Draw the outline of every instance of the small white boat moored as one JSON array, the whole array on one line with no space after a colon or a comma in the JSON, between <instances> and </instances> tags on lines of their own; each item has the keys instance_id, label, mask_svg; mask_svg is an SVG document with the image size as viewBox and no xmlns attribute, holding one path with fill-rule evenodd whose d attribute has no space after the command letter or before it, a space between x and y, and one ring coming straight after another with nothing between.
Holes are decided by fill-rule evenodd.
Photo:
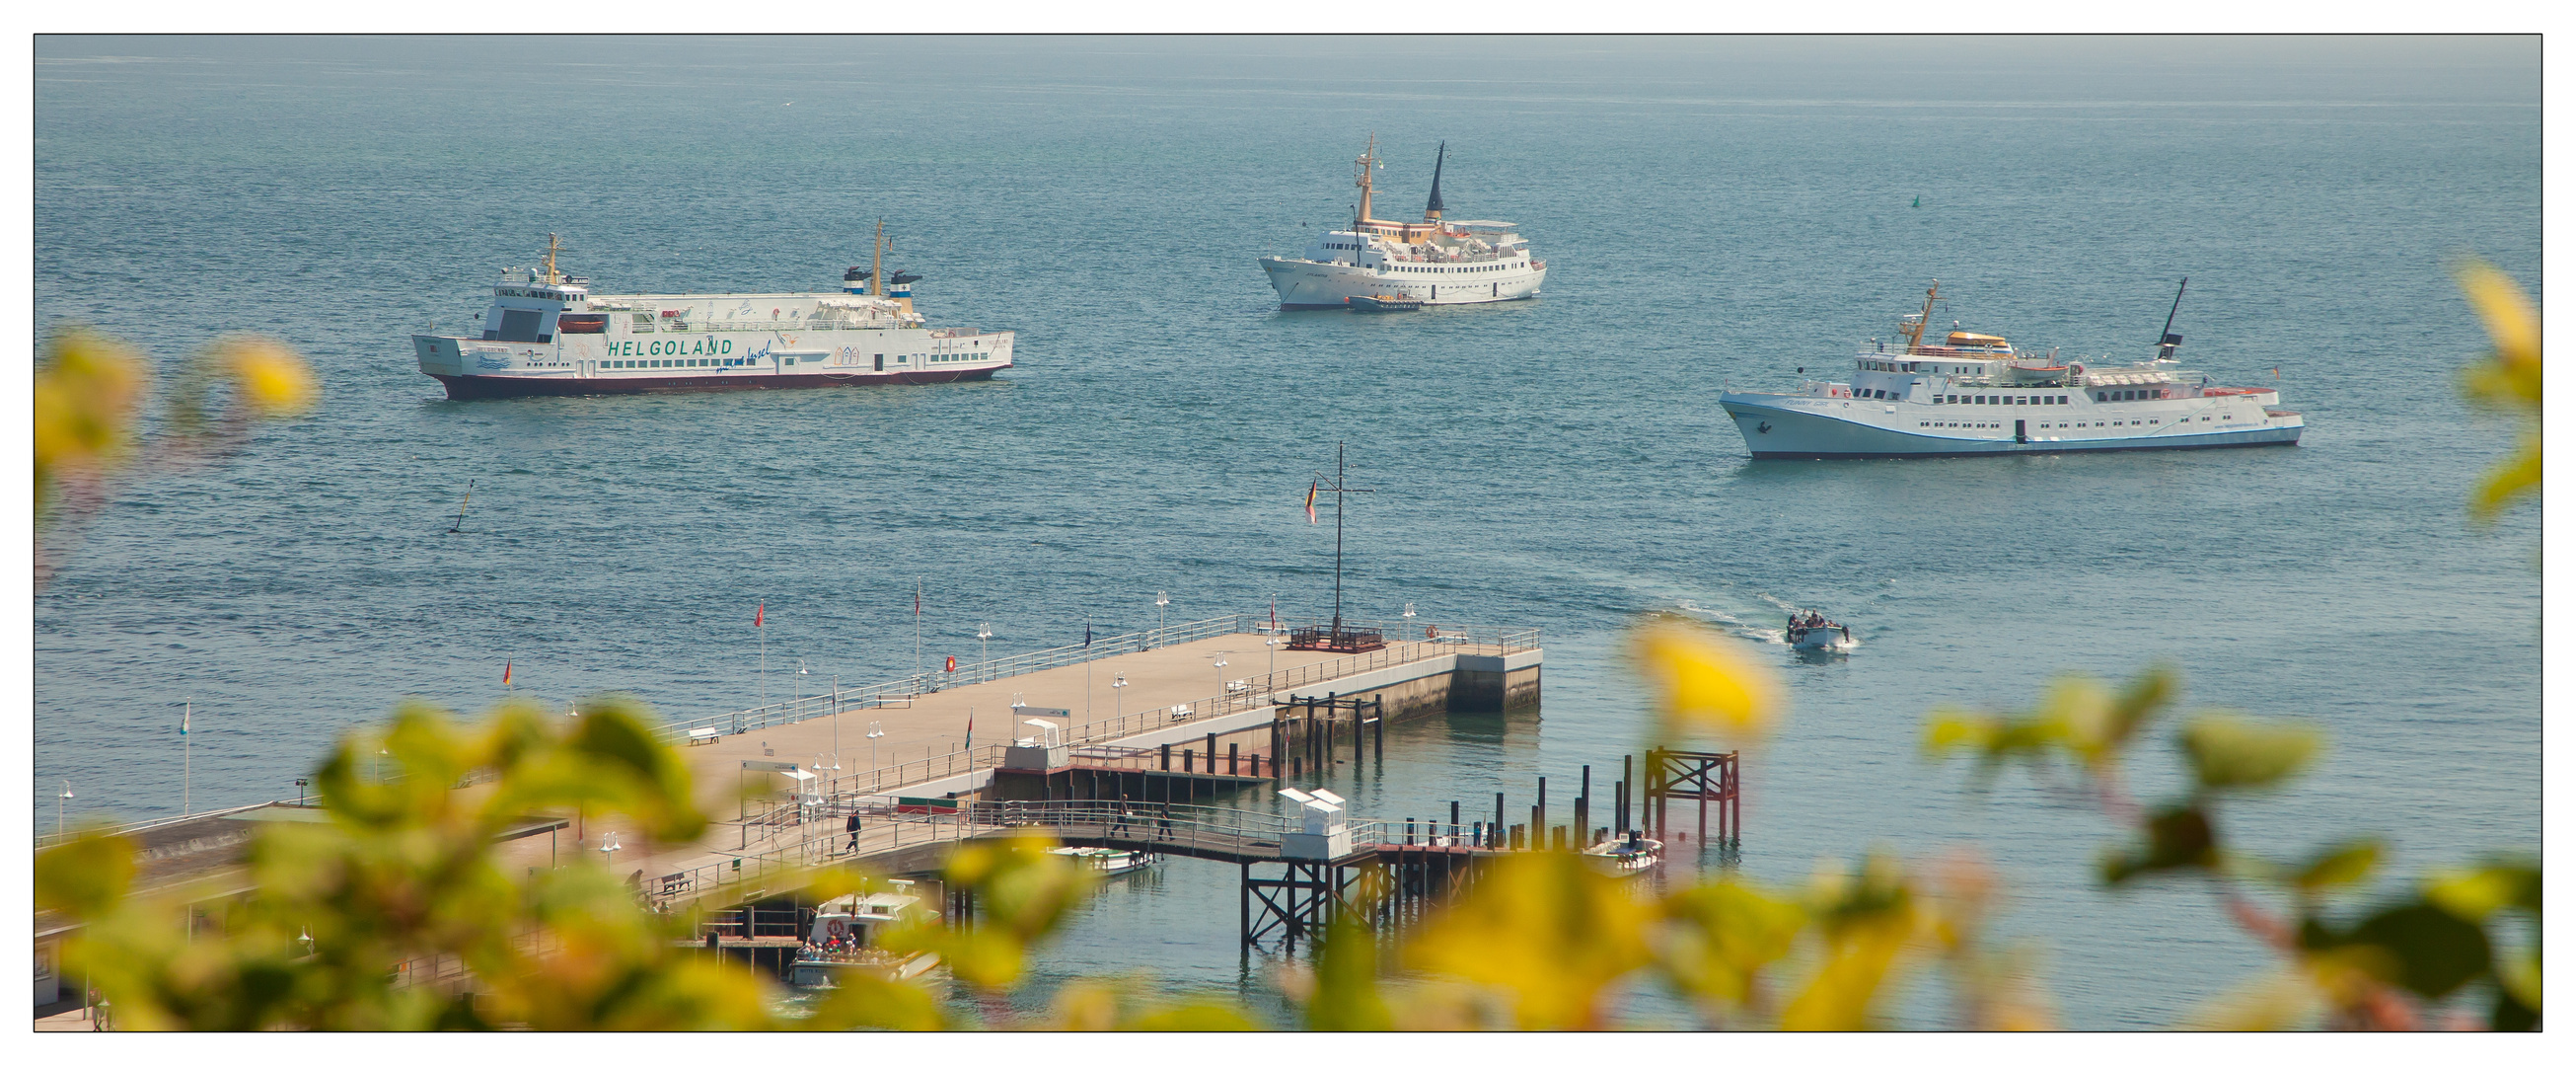
<instances>
[{"instance_id":1,"label":"small white boat moored","mask_svg":"<svg viewBox=\"0 0 2576 1066\"><path fill-rule=\"evenodd\" d=\"M1632 830L1625 837L1607 841L1585 849L1582 854L1588 866L1611 877L1628 877L1660 864L1663 845L1661 841L1643 837L1642 831Z\"/></svg>"},{"instance_id":2,"label":"small white boat moored","mask_svg":"<svg viewBox=\"0 0 2576 1066\"><path fill-rule=\"evenodd\" d=\"M1084 864L1106 876L1114 876L1131 872L1158 863L1162 856L1149 851L1093 847L1059 847L1050 849L1051 853L1067 857Z\"/></svg>"}]
</instances>

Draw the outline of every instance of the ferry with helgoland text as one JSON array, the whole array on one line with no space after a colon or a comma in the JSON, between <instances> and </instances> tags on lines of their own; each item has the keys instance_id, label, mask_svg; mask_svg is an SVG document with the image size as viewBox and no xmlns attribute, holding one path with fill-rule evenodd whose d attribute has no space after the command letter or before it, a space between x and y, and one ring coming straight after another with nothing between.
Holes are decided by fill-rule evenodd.
<instances>
[{"instance_id":1,"label":"ferry with helgoland text","mask_svg":"<svg viewBox=\"0 0 2576 1066\"><path fill-rule=\"evenodd\" d=\"M1445 161L1445 141L1440 147L1422 222L1381 220L1373 217L1373 173L1381 168L1372 137L1356 163L1359 198L1355 219L1349 229L1328 231L1314 241L1300 257L1271 256L1257 260L1276 291L1282 310L1340 309L1383 310L1524 300L1539 296L1548 265L1536 257L1513 223L1488 220L1445 220L1440 184Z\"/></svg>"},{"instance_id":2,"label":"ferry with helgoland text","mask_svg":"<svg viewBox=\"0 0 2576 1066\"><path fill-rule=\"evenodd\" d=\"M2218 386L2206 374L2182 370L2174 354L2183 338L2170 330L2183 293L2179 288L2153 358L2122 366L2025 356L2000 336L1955 329L1938 344L1924 344L1925 326L1939 297L1937 280L1928 291L1922 311L1900 319L1900 343L1874 341L1859 352L1851 381L1807 381L1797 393L1722 392L1719 405L1735 423L1756 459L1900 458L2295 445L2305 425L2302 414L2282 408L2275 388Z\"/></svg>"},{"instance_id":3,"label":"ferry with helgoland text","mask_svg":"<svg viewBox=\"0 0 2576 1066\"><path fill-rule=\"evenodd\" d=\"M887 242L880 225L870 266L846 269L841 292L605 295L591 292L588 278L564 274L556 264L561 245L551 234L542 267L506 269L483 314L480 337L413 335L420 370L442 382L450 399L804 388L982 380L1012 366L1014 333L965 327L931 328L916 309L910 288L921 276L882 269Z\"/></svg>"}]
</instances>

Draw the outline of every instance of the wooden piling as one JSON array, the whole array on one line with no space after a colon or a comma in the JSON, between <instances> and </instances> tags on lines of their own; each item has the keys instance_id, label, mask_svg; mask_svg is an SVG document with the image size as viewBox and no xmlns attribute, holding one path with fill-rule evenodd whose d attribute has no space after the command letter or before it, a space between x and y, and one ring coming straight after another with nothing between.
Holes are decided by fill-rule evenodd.
<instances>
[{"instance_id":1,"label":"wooden piling","mask_svg":"<svg viewBox=\"0 0 2576 1066\"><path fill-rule=\"evenodd\" d=\"M1537 782L1537 794L1531 821L1533 847L1543 847L1547 820L1547 778L1541 775Z\"/></svg>"},{"instance_id":2,"label":"wooden piling","mask_svg":"<svg viewBox=\"0 0 2576 1066\"><path fill-rule=\"evenodd\" d=\"M1580 842L1588 839L1590 832L1590 799L1591 769L1587 763L1581 766L1581 781L1574 813L1574 839Z\"/></svg>"},{"instance_id":3,"label":"wooden piling","mask_svg":"<svg viewBox=\"0 0 2576 1066\"><path fill-rule=\"evenodd\" d=\"M1492 834L1500 834L1505 824L1505 794L1498 791L1495 795L1495 814L1492 824ZM1489 834L1488 846L1495 846Z\"/></svg>"}]
</instances>

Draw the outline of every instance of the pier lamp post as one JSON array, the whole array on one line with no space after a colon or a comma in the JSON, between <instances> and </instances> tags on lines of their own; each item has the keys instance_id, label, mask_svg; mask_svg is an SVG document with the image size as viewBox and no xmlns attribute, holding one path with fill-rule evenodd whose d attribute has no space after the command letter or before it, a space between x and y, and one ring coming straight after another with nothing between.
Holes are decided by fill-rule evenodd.
<instances>
[{"instance_id":1,"label":"pier lamp post","mask_svg":"<svg viewBox=\"0 0 2576 1066\"><path fill-rule=\"evenodd\" d=\"M1265 642L1269 649L1269 672L1275 676L1276 670L1276 653L1281 641L1275 633Z\"/></svg>"},{"instance_id":2,"label":"pier lamp post","mask_svg":"<svg viewBox=\"0 0 2576 1066\"><path fill-rule=\"evenodd\" d=\"M1409 631L1411 627L1411 620L1416 617L1415 605L1411 602L1407 602L1404 606L1401 617L1405 620L1406 627Z\"/></svg>"},{"instance_id":3,"label":"pier lamp post","mask_svg":"<svg viewBox=\"0 0 2576 1066\"><path fill-rule=\"evenodd\" d=\"M1158 623L1156 633L1156 647L1162 647L1166 642L1166 636L1163 631L1165 626L1165 610L1168 606L1170 601L1164 592L1158 591L1155 603L1158 613Z\"/></svg>"},{"instance_id":4,"label":"pier lamp post","mask_svg":"<svg viewBox=\"0 0 2576 1066\"><path fill-rule=\"evenodd\" d=\"M993 634L989 623L979 624L977 636L982 645L982 659L984 663L989 663L989 640Z\"/></svg>"},{"instance_id":5,"label":"pier lamp post","mask_svg":"<svg viewBox=\"0 0 2576 1066\"><path fill-rule=\"evenodd\" d=\"M797 674L796 680L791 682L791 708L801 697L801 680L809 674L804 657L799 657Z\"/></svg>"},{"instance_id":6,"label":"pier lamp post","mask_svg":"<svg viewBox=\"0 0 2576 1066\"><path fill-rule=\"evenodd\" d=\"M1129 684L1123 673L1115 674L1111 686L1113 690L1113 714L1123 721L1123 690Z\"/></svg>"},{"instance_id":7,"label":"pier lamp post","mask_svg":"<svg viewBox=\"0 0 2576 1066\"><path fill-rule=\"evenodd\" d=\"M67 778L63 780L63 791L58 796L57 829L57 842L62 837L64 830L64 817L65 803L70 800L76 798Z\"/></svg>"},{"instance_id":8,"label":"pier lamp post","mask_svg":"<svg viewBox=\"0 0 2576 1066\"><path fill-rule=\"evenodd\" d=\"M871 740L871 763L872 779L871 788L875 787L874 774L878 766L878 742L885 734L881 727L881 722L871 721L866 737Z\"/></svg>"},{"instance_id":9,"label":"pier lamp post","mask_svg":"<svg viewBox=\"0 0 2576 1066\"><path fill-rule=\"evenodd\" d=\"M1213 665L1217 672L1219 686L1217 692L1217 696L1221 706L1225 695L1223 671L1228 664L1222 653L1219 653L1213 661Z\"/></svg>"}]
</instances>

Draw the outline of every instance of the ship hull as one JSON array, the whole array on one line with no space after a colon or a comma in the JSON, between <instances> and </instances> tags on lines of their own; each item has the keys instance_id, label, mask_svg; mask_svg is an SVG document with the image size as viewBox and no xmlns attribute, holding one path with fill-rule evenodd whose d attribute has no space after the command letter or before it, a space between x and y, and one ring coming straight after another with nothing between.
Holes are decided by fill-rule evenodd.
<instances>
[{"instance_id":1,"label":"ship hull","mask_svg":"<svg viewBox=\"0 0 2576 1066\"><path fill-rule=\"evenodd\" d=\"M536 396L592 396L729 391L827 388L854 386L932 384L990 379L1000 367L948 372L935 371L895 374L840 375L818 374L779 375L752 373L728 377L723 376L628 379L543 378L429 374L445 387L449 399L462 400Z\"/></svg>"},{"instance_id":2,"label":"ship hull","mask_svg":"<svg viewBox=\"0 0 2576 1066\"><path fill-rule=\"evenodd\" d=\"M1011 333L949 336L921 330L901 330L878 336L844 333L818 343L808 335L806 345L790 350L774 342L755 348L742 337L664 338L652 354L686 355L693 358L654 360L659 363L693 363L697 366L628 366L642 361L593 358L611 353L598 338L572 335L554 343L491 342L429 335L414 335L420 372L439 381L450 400L467 400L535 396L595 396L827 388L873 385L918 385L985 380L1012 366ZM968 344L992 344L991 353L971 356L953 349ZM881 352L890 348L897 358L890 361ZM740 346L743 357L728 359Z\"/></svg>"},{"instance_id":3,"label":"ship hull","mask_svg":"<svg viewBox=\"0 0 2576 1066\"><path fill-rule=\"evenodd\" d=\"M1720 404L1735 423L1754 459L1868 459L1972 457L2062 453L2231 448L2296 445L2304 426L2299 416L2286 412L2265 414L2263 423L2187 430L2176 424L2146 434L2031 428L2032 419L1997 415L1970 415L1993 423L1975 428L1917 429L1914 424L1936 416L1932 405L1863 400L1817 399L1759 394L1726 394Z\"/></svg>"},{"instance_id":4,"label":"ship hull","mask_svg":"<svg viewBox=\"0 0 2576 1066\"><path fill-rule=\"evenodd\" d=\"M1345 264L1270 257L1258 261L1276 291L1282 310L1344 309L1352 296L1418 302L1429 307L1504 302L1537 298L1547 271L1544 265L1446 277L1417 277L1380 273L1374 270Z\"/></svg>"}]
</instances>

